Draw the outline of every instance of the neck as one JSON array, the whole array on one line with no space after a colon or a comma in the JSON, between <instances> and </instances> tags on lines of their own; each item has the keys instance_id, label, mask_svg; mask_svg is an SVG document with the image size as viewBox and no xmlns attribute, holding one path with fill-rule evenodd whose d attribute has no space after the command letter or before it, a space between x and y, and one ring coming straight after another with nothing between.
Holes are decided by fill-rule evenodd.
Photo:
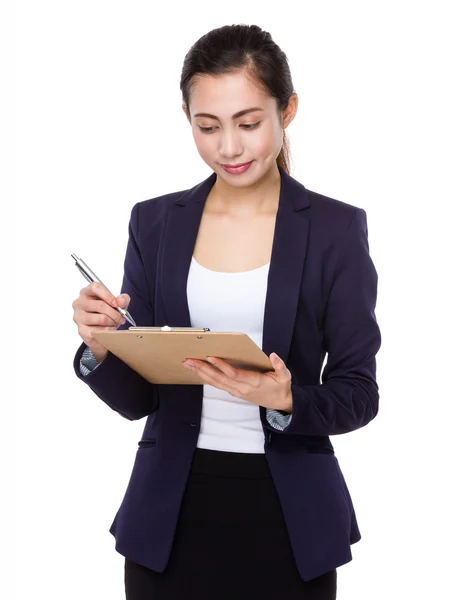
<instances>
[{"instance_id":1,"label":"neck","mask_svg":"<svg viewBox=\"0 0 456 600\"><path fill-rule=\"evenodd\" d=\"M277 164L267 172L264 177L250 185L238 188L230 185L218 175L214 185L211 190L206 202L213 210L235 215L246 215L262 213L277 209L280 192L281 179Z\"/></svg>"}]
</instances>

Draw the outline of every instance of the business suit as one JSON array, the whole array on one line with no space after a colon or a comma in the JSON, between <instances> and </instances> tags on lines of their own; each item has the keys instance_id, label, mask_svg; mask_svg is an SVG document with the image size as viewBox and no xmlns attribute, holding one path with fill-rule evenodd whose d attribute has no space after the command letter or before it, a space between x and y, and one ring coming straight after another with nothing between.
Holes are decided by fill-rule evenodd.
<instances>
[{"instance_id":1,"label":"business suit","mask_svg":"<svg viewBox=\"0 0 456 600\"><path fill-rule=\"evenodd\" d=\"M368 251L366 211L310 191L279 167L281 184L268 283L263 330L263 351L278 353L292 373L293 412L289 425L282 430L274 428L265 418L266 408L258 407L265 435L265 453L280 500L301 579L309 580L352 560L350 545L361 538L351 498L328 436L349 432L367 424L377 415L379 398L375 358L382 341L375 315L378 276ZM84 342L75 354L74 372L106 403L130 421L147 416L128 487L109 531L116 537L116 550L125 556L156 571L164 571L168 561L181 502L198 437L202 405L202 386L150 384L111 353L94 371L83 377L78 365L85 346ZM185 286L205 199L217 178L214 173L193 188L138 203L132 208L121 292L131 295L129 310L139 325L191 326ZM320 381L320 371L327 351L329 357Z\"/></svg>"}]
</instances>

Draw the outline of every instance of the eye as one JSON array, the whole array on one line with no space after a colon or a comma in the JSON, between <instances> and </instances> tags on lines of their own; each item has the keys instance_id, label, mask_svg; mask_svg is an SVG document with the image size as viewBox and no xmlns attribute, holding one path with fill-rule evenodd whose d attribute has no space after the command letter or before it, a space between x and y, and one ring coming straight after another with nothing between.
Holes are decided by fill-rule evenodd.
<instances>
[{"instance_id":1,"label":"eye","mask_svg":"<svg viewBox=\"0 0 456 600\"><path fill-rule=\"evenodd\" d=\"M252 130L256 128L260 125L261 121L253 124L241 124L240 127L244 127L247 131ZM199 126L200 130L204 133L208 133L209 134L214 132L216 128L217 127L205 127Z\"/></svg>"},{"instance_id":2,"label":"eye","mask_svg":"<svg viewBox=\"0 0 456 600\"><path fill-rule=\"evenodd\" d=\"M215 129L215 127L205 127L199 126L200 130L205 133L212 133Z\"/></svg>"}]
</instances>

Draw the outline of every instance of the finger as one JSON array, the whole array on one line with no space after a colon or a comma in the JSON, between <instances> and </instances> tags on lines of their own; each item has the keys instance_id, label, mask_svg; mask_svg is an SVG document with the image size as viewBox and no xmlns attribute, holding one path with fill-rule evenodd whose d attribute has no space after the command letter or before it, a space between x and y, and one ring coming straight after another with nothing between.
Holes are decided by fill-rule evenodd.
<instances>
[{"instance_id":1,"label":"finger","mask_svg":"<svg viewBox=\"0 0 456 600\"><path fill-rule=\"evenodd\" d=\"M108 305L105 301L100 299L87 296L82 298L80 302L80 308L87 313L92 313L96 314L105 315L111 319L113 323L110 323L110 325L115 324L120 325L124 317L116 310ZM84 319L85 322L87 322L87 315Z\"/></svg>"},{"instance_id":2,"label":"finger","mask_svg":"<svg viewBox=\"0 0 456 600\"><path fill-rule=\"evenodd\" d=\"M115 331L117 327L103 327L91 326L81 325L79 329L79 333L86 339L93 340L95 340L96 343L100 343L93 337L93 334L98 332L99 331L103 332L104 331Z\"/></svg>"},{"instance_id":3,"label":"finger","mask_svg":"<svg viewBox=\"0 0 456 600\"><path fill-rule=\"evenodd\" d=\"M228 377L233 380L238 380L241 373L240 369L234 367L222 359L215 357L207 357L207 361L215 367L221 371Z\"/></svg>"},{"instance_id":4,"label":"finger","mask_svg":"<svg viewBox=\"0 0 456 600\"><path fill-rule=\"evenodd\" d=\"M246 391L241 388L241 384L232 380L220 371L203 361L199 361L195 359L191 359L194 366L193 371L199 375L208 384L226 391L235 396L239 397Z\"/></svg>"},{"instance_id":5,"label":"finger","mask_svg":"<svg viewBox=\"0 0 456 600\"><path fill-rule=\"evenodd\" d=\"M93 313L89 312L85 314L84 324L89 326L108 327L112 327L116 328L125 321L124 317L118 313L115 319L108 315L103 313Z\"/></svg>"},{"instance_id":6,"label":"finger","mask_svg":"<svg viewBox=\"0 0 456 600\"><path fill-rule=\"evenodd\" d=\"M106 348L93 337L93 333L95 333L98 331L115 330L117 327L103 328L93 327L81 325L78 329L80 335L86 344L92 347L100 347L100 350Z\"/></svg>"},{"instance_id":7,"label":"finger","mask_svg":"<svg viewBox=\"0 0 456 600\"><path fill-rule=\"evenodd\" d=\"M88 286L80 291L82 295L100 298L105 301L108 305L113 306L117 306L117 300L115 296L107 289L105 285L100 282L93 282Z\"/></svg>"},{"instance_id":8,"label":"finger","mask_svg":"<svg viewBox=\"0 0 456 600\"><path fill-rule=\"evenodd\" d=\"M258 372L235 367L226 361L220 358L211 356L206 358L208 361L226 375L230 380L235 381L241 384L246 384L246 386L254 388L260 384L260 375Z\"/></svg>"}]
</instances>

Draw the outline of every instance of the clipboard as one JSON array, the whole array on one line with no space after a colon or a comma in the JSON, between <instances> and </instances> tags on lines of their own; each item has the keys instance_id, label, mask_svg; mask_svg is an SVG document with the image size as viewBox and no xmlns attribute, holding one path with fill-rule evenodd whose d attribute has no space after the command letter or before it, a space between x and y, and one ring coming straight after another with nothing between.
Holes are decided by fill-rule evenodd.
<instances>
[{"instance_id":1,"label":"clipboard","mask_svg":"<svg viewBox=\"0 0 456 600\"><path fill-rule=\"evenodd\" d=\"M126 364L151 383L164 384L181 384L200 385L204 383L197 374L183 366L183 361L188 358L206 360L208 356L220 357L235 367L263 372L274 370L270 359L262 350L247 334L240 332L218 332L207 329L187 328L173 328L165 327L131 327L127 330L116 331L112 330L93 332L93 337Z\"/></svg>"}]
</instances>

